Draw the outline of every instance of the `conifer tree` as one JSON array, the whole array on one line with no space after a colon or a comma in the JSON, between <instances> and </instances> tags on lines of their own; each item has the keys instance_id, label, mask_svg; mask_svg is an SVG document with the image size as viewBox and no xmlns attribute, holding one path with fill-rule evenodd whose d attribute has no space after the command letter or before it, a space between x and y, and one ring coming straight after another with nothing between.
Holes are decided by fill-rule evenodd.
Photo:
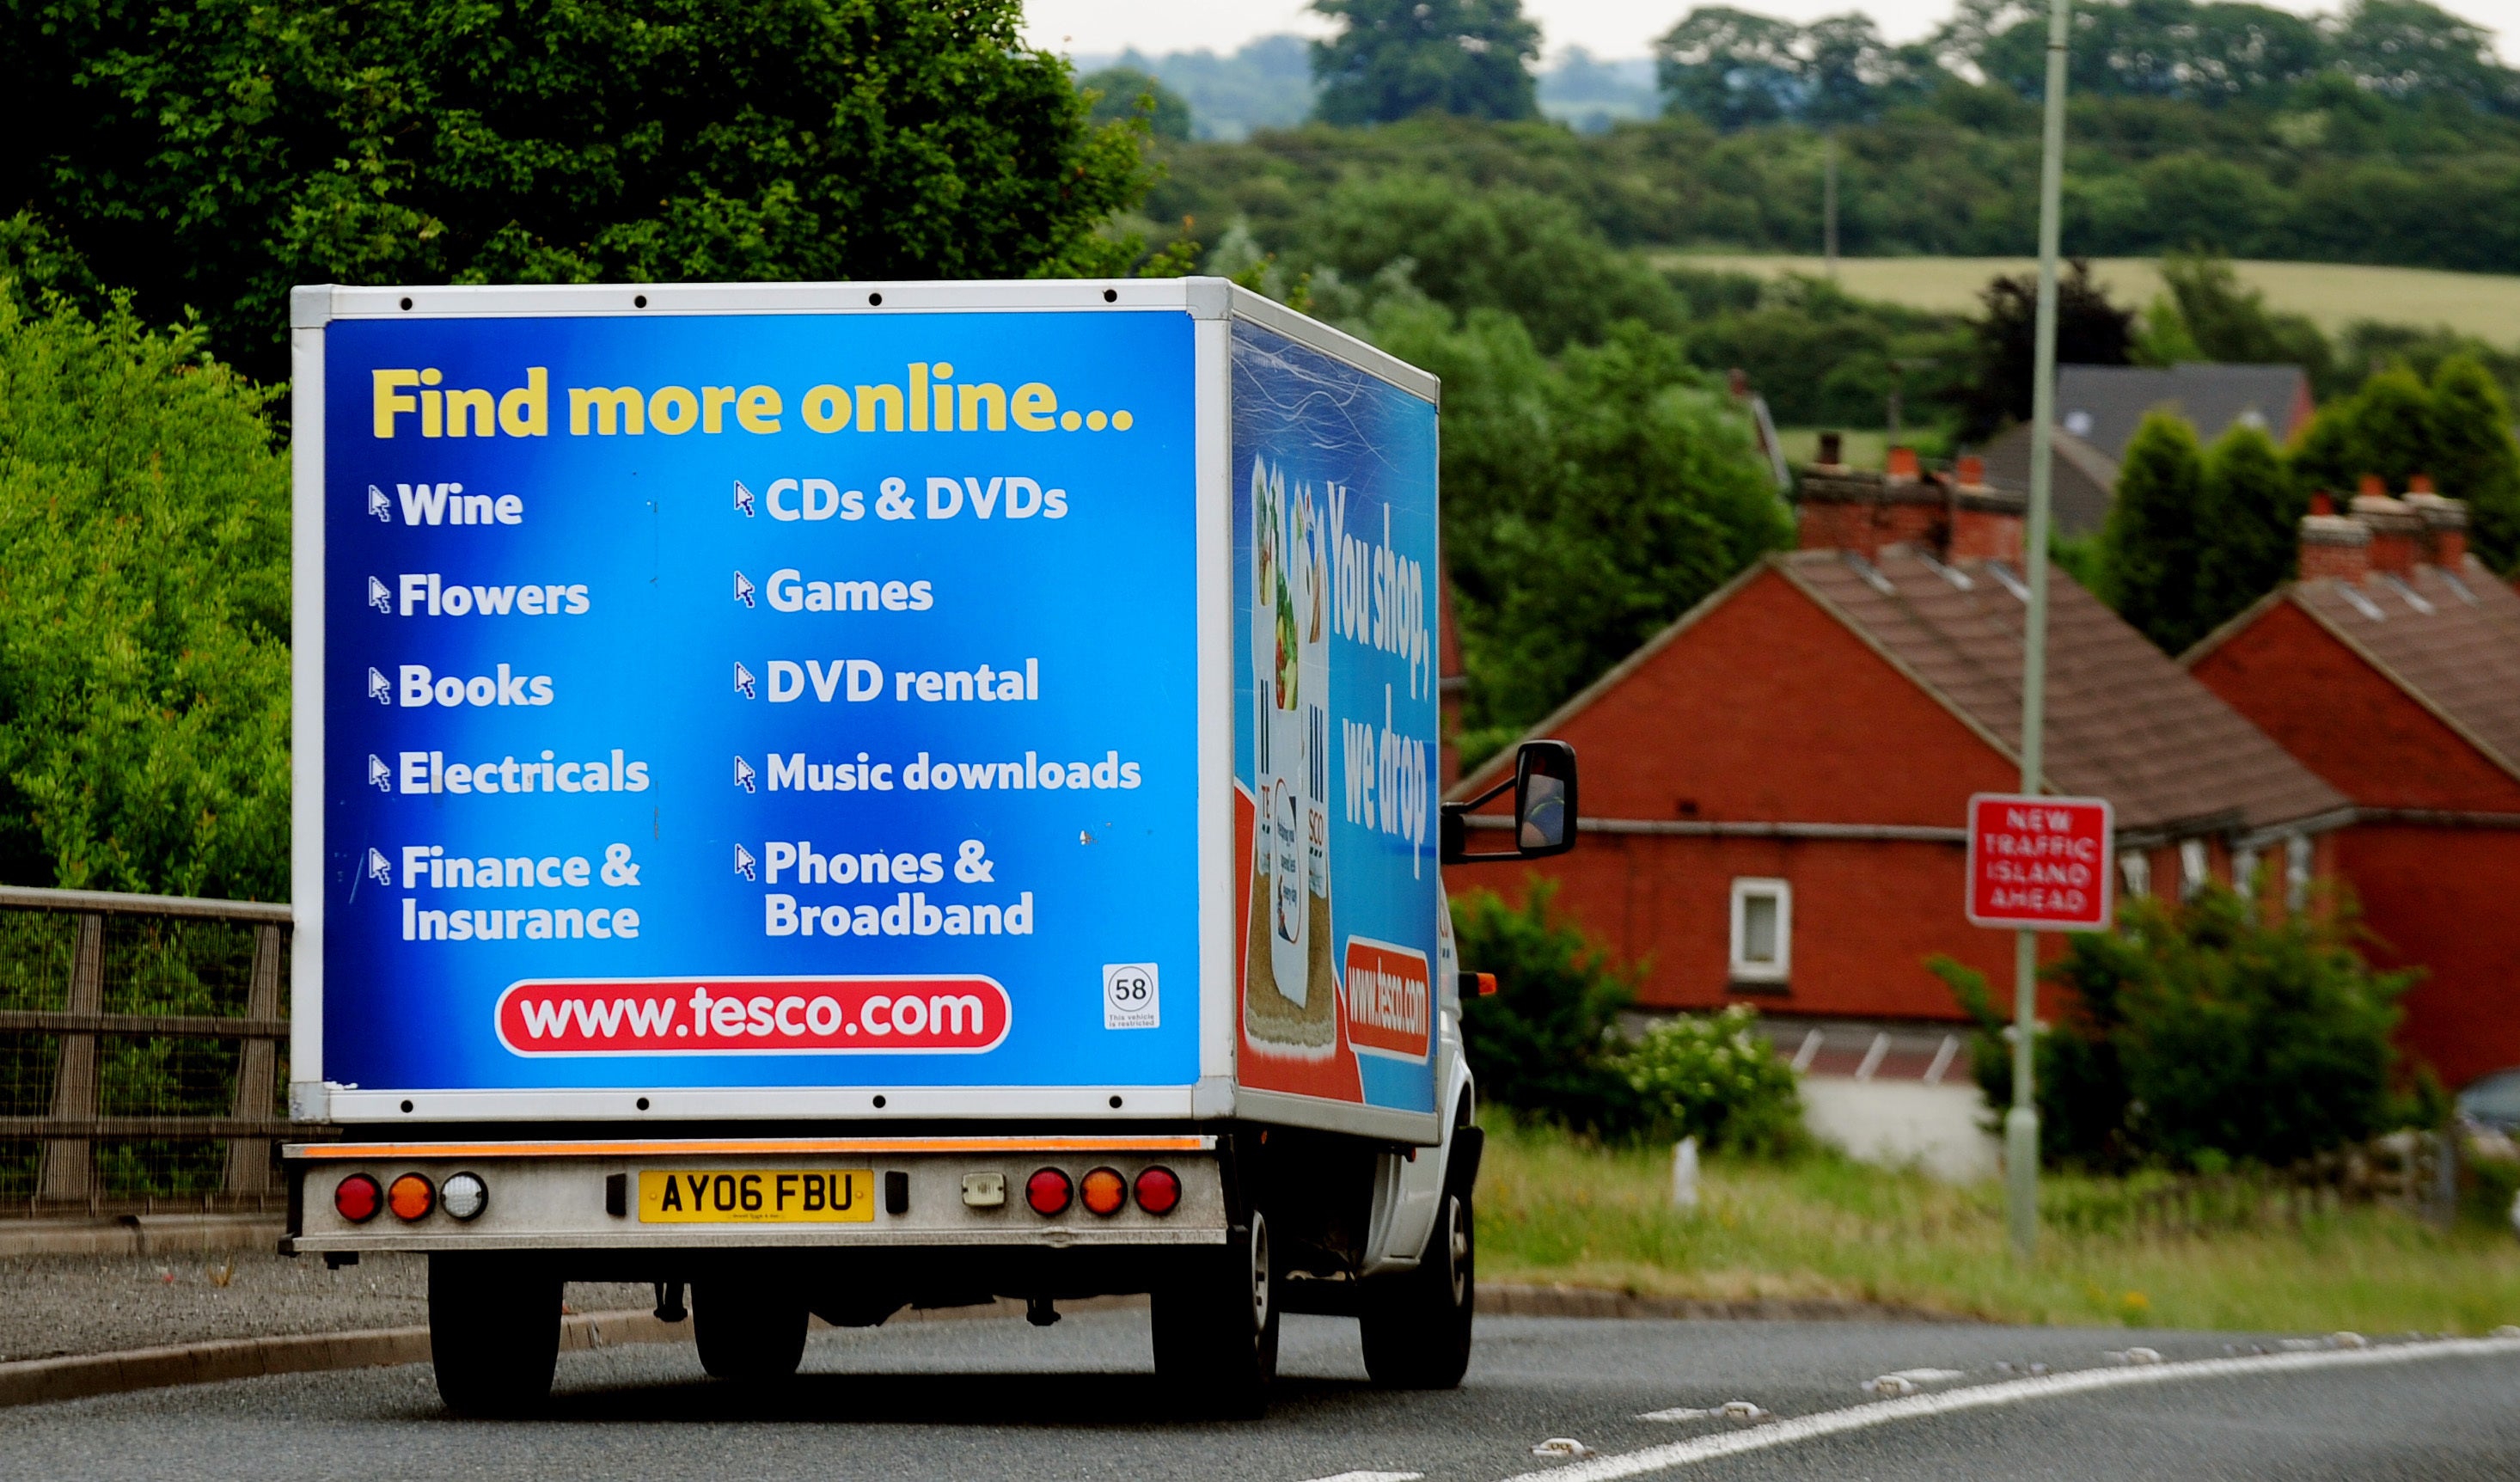
<instances>
[{"instance_id":1,"label":"conifer tree","mask_svg":"<svg viewBox=\"0 0 2520 1482\"><path fill-rule=\"evenodd\" d=\"M2205 454L2197 530L2197 625L2200 637L2291 576L2297 548L2295 528L2301 506L2277 450L2263 427L2236 422Z\"/></svg>"},{"instance_id":2,"label":"conifer tree","mask_svg":"<svg viewBox=\"0 0 2520 1482\"><path fill-rule=\"evenodd\" d=\"M2462 355L2445 360L2436 371L2432 385L2433 447L2429 469L2441 493L2466 502L2470 518L2470 540L2478 555L2496 571L2507 573L2520 561L2520 445L2515 445L2507 403L2492 375L2475 358Z\"/></svg>"},{"instance_id":3,"label":"conifer tree","mask_svg":"<svg viewBox=\"0 0 2520 1482\"><path fill-rule=\"evenodd\" d=\"M2197 535L2203 470L2199 446L2192 426L2177 416L2157 411L2147 416L2128 445L2115 494L2102 535L2101 595L2117 612L2166 651L2178 654L2208 630L2199 619Z\"/></svg>"},{"instance_id":4,"label":"conifer tree","mask_svg":"<svg viewBox=\"0 0 2520 1482\"><path fill-rule=\"evenodd\" d=\"M2352 446L2356 474L2379 473L2392 493L2403 492L2413 473L2431 473L2435 428L2431 393L2413 371L2399 366L2371 376L2354 399L2351 415L2354 431Z\"/></svg>"}]
</instances>

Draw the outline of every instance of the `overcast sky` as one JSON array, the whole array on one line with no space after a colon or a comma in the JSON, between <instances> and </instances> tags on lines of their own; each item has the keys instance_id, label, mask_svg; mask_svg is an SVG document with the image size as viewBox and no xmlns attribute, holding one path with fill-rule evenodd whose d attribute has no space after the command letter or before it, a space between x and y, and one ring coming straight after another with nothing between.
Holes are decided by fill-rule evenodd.
<instances>
[{"instance_id":1,"label":"overcast sky","mask_svg":"<svg viewBox=\"0 0 2520 1482\"><path fill-rule=\"evenodd\" d=\"M1036 45L1072 53L1115 53L1132 46L1150 54L1202 49L1229 53L1254 37L1282 31L1319 36L1329 28L1300 0L1250 0L1234 6L1211 0L1026 0L1026 34ZM1691 0L1524 0L1524 12L1542 24L1547 54L1552 59L1572 44L1604 58L1648 56L1652 38L1666 30L1690 8ZM1950 0L1732 0L1745 10L1805 21L1857 8L1870 15L1891 40L1910 40L1928 32L1954 10ZM2486 23L2500 23L2499 49L2506 58L2516 57L2520 0L2450 0L2445 9ZM2300 14L2336 10L2340 0L2261 0Z\"/></svg>"}]
</instances>

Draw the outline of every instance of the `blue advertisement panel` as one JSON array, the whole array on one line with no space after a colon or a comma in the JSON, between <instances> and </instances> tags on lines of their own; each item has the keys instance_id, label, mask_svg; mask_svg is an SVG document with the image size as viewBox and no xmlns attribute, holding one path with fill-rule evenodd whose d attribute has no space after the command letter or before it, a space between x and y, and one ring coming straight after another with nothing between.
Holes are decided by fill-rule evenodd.
<instances>
[{"instance_id":1,"label":"blue advertisement panel","mask_svg":"<svg viewBox=\"0 0 2520 1482\"><path fill-rule=\"evenodd\" d=\"M1181 1085L1197 1079L1192 322L1178 312L339 319L324 331L324 1078L363 1089Z\"/></svg>"},{"instance_id":2,"label":"blue advertisement panel","mask_svg":"<svg viewBox=\"0 0 2520 1482\"><path fill-rule=\"evenodd\" d=\"M1239 1078L1243 1085L1415 1112L1434 1110L1433 1020L1438 885L1436 771L1437 456L1435 408L1428 402L1277 333L1238 323L1232 352L1237 808L1240 917Z\"/></svg>"}]
</instances>

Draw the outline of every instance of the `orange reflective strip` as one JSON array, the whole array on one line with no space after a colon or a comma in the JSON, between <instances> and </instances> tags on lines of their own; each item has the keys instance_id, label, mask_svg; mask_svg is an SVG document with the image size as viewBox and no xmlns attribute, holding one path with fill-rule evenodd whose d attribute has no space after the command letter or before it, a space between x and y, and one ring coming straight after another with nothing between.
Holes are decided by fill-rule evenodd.
<instances>
[{"instance_id":1,"label":"orange reflective strip","mask_svg":"<svg viewBox=\"0 0 2520 1482\"><path fill-rule=\"evenodd\" d=\"M661 1141L602 1141L485 1143L336 1143L287 1145L287 1157L313 1160L386 1160L397 1159L767 1155L859 1153L1178 1152L1207 1151L1216 1145L1210 1136L1184 1135L1148 1137L1085 1136L1058 1138L991 1137L857 1139L732 1139Z\"/></svg>"}]
</instances>

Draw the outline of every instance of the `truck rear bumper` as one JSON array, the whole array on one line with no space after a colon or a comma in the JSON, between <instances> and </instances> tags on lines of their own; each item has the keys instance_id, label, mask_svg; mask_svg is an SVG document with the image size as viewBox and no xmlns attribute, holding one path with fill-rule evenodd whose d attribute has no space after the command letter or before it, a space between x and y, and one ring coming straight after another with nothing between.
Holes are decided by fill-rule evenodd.
<instances>
[{"instance_id":1,"label":"truck rear bumper","mask_svg":"<svg viewBox=\"0 0 2520 1482\"><path fill-rule=\"evenodd\" d=\"M1212 1245L1226 1241L1229 1220L1215 1138L1185 1136L779 1138L634 1141L432 1142L293 1145L283 1149L291 1187L292 1226L282 1249L294 1253L383 1251L986 1247L1062 1248ZM1065 1176L1071 1194L1064 1209L1043 1215L1026 1200L1026 1182L1046 1168ZM336 1206L336 1190L362 1175L386 1196L367 1219L351 1220ZM442 1190L460 1173L477 1180L487 1198L471 1220L450 1214ZM1086 1176L1100 1169L1118 1174L1126 1194L1107 1215L1087 1208ZM1170 1171L1178 1185L1178 1203L1163 1213L1148 1208L1150 1169ZM409 1183L399 1209L389 1193L411 1174L428 1183L425 1210Z\"/></svg>"}]
</instances>

